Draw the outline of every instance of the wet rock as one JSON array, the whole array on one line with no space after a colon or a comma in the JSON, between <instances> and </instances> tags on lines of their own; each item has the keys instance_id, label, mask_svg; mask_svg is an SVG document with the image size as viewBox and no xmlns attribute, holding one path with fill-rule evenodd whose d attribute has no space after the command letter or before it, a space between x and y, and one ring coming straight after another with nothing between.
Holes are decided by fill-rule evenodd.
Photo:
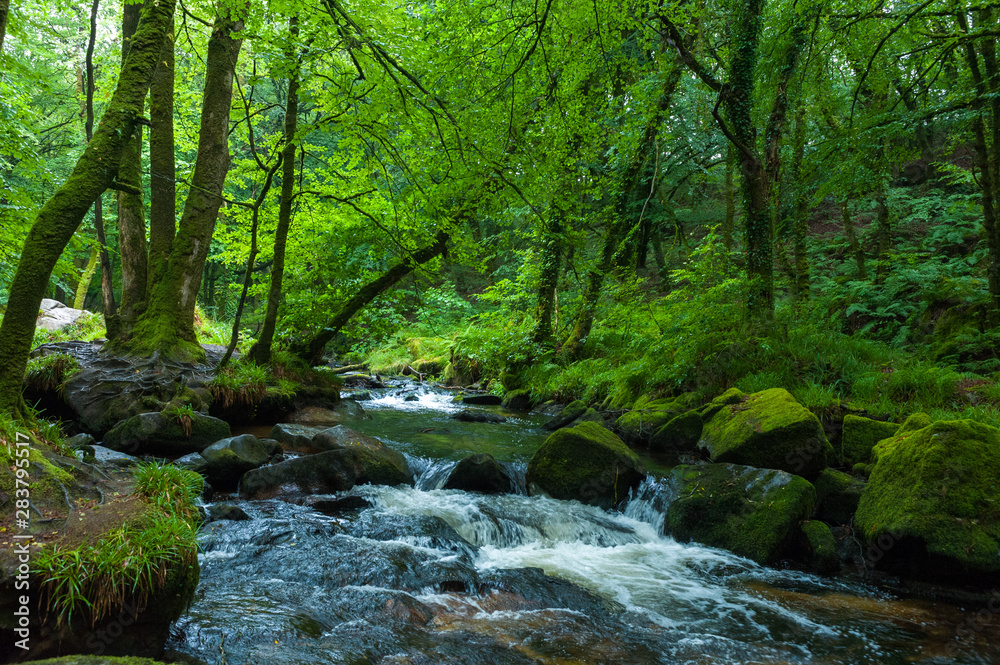
<instances>
[{"instance_id":1,"label":"wet rock","mask_svg":"<svg viewBox=\"0 0 1000 665\"><path fill-rule=\"evenodd\" d=\"M532 393L530 389L520 389L507 392L504 396L501 403L503 407L513 410L527 411L531 409L533 405Z\"/></svg>"},{"instance_id":2,"label":"wet rock","mask_svg":"<svg viewBox=\"0 0 1000 665\"><path fill-rule=\"evenodd\" d=\"M223 439L211 445L200 453L207 460L203 473L214 487L221 490L235 489L239 480L246 472L264 465L272 458L282 452L280 444L274 440L262 440L249 434Z\"/></svg>"},{"instance_id":3,"label":"wet rock","mask_svg":"<svg viewBox=\"0 0 1000 665\"><path fill-rule=\"evenodd\" d=\"M181 457L173 461L174 466L193 471L202 475L205 475L208 462L200 453L195 452Z\"/></svg>"},{"instance_id":4,"label":"wet rock","mask_svg":"<svg viewBox=\"0 0 1000 665\"><path fill-rule=\"evenodd\" d=\"M418 395L414 393L409 393L404 399L405 402L410 402L419 401L419 397Z\"/></svg>"},{"instance_id":5,"label":"wet rock","mask_svg":"<svg viewBox=\"0 0 1000 665\"><path fill-rule=\"evenodd\" d=\"M67 445L72 448L79 448L83 446L92 446L97 443L93 436L85 433L81 433L70 437L65 441Z\"/></svg>"},{"instance_id":6,"label":"wet rock","mask_svg":"<svg viewBox=\"0 0 1000 665\"><path fill-rule=\"evenodd\" d=\"M571 403L562 408L558 414L552 420L542 425L543 429L554 431L570 425L587 411L588 406L585 402L577 400Z\"/></svg>"},{"instance_id":7,"label":"wet rock","mask_svg":"<svg viewBox=\"0 0 1000 665\"><path fill-rule=\"evenodd\" d=\"M136 455L159 455L171 457L183 455L193 452L200 452L213 443L231 435L228 423L218 419L197 413L190 416L189 430L186 431L185 426L178 418L161 413L144 413L121 422L105 435L102 444L107 448Z\"/></svg>"},{"instance_id":8,"label":"wet rock","mask_svg":"<svg viewBox=\"0 0 1000 665\"><path fill-rule=\"evenodd\" d=\"M508 420L501 415L481 410L465 409L451 416L451 418L457 420L465 422L486 423L502 423Z\"/></svg>"},{"instance_id":9,"label":"wet rock","mask_svg":"<svg viewBox=\"0 0 1000 665\"><path fill-rule=\"evenodd\" d=\"M705 424L698 446L707 451L713 462L726 462L763 468L778 469L813 478L827 466L827 460L833 451L816 416L796 401L792 395L783 389L775 388L747 396L743 401L725 405Z\"/></svg>"},{"instance_id":10,"label":"wet rock","mask_svg":"<svg viewBox=\"0 0 1000 665\"><path fill-rule=\"evenodd\" d=\"M691 451L695 449L703 431L703 422L700 412L692 410L677 416L655 432L650 441L650 446L655 449L664 449L682 451Z\"/></svg>"},{"instance_id":11,"label":"wet rock","mask_svg":"<svg viewBox=\"0 0 1000 665\"><path fill-rule=\"evenodd\" d=\"M356 496L349 496L339 499L321 499L308 504L308 506L326 515L337 515L344 512L361 510L371 507L371 503L362 497Z\"/></svg>"},{"instance_id":12,"label":"wet rock","mask_svg":"<svg viewBox=\"0 0 1000 665\"><path fill-rule=\"evenodd\" d=\"M878 554L874 565L900 575L932 579L974 582L979 585L1000 580L1000 496L997 491L997 480L1000 476L1000 430L970 420L940 421L919 429L908 429L909 419L895 437L881 441L874 450L876 464L861 498L855 518L855 530Z\"/></svg>"},{"instance_id":13,"label":"wet rock","mask_svg":"<svg viewBox=\"0 0 1000 665\"><path fill-rule=\"evenodd\" d=\"M208 517L207 522L214 522L223 520L242 521L251 520L250 516L240 507L230 504L216 504L208 507Z\"/></svg>"},{"instance_id":14,"label":"wet rock","mask_svg":"<svg viewBox=\"0 0 1000 665\"><path fill-rule=\"evenodd\" d=\"M370 449L384 455L391 456L396 464L406 465L405 459L401 454L386 446L377 438L360 433L343 425L339 425L321 431L314 435L311 444L313 448L321 452L352 446L358 446Z\"/></svg>"},{"instance_id":15,"label":"wet rock","mask_svg":"<svg viewBox=\"0 0 1000 665\"><path fill-rule=\"evenodd\" d=\"M863 480L833 469L824 469L813 482L817 493L817 508L816 515L819 519L836 524L848 524L854 516L866 484Z\"/></svg>"},{"instance_id":16,"label":"wet rock","mask_svg":"<svg viewBox=\"0 0 1000 665\"><path fill-rule=\"evenodd\" d=\"M872 449L880 441L895 435L900 428L900 424L883 422L848 414L844 417L840 445L837 454L840 463L849 467L859 463L868 463L872 461Z\"/></svg>"},{"instance_id":17,"label":"wet rock","mask_svg":"<svg viewBox=\"0 0 1000 665\"><path fill-rule=\"evenodd\" d=\"M345 532L354 537L382 541L391 541L400 542L419 547L454 552L468 558L474 556L475 548L452 527L440 517L425 515L406 515L372 512L365 512L356 520L345 527ZM472 579L466 572L460 576L466 583Z\"/></svg>"},{"instance_id":18,"label":"wet rock","mask_svg":"<svg viewBox=\"0 0 1000 665\"><path fill-rule=\"evenodd\" d=\"M515 492L516 488L514 482L504 467L492 456L488 454L474 454L461 460L452 471L443 485L443 489L451 489L488 494L498 494Z\"/></svg>"},{"instance_id":19,"label":"wet rock","mask_svg":"<svg viewBox=\"0 0 1000 665\"><path fill-rule=\"evenodd\" d=\"M324 429L323 428L287 423L275 424L270 433L270 438L278 441L284 450L291 452L304 453L319 452L313 447L312 438Z\"/></svg>"},{"instance_id":20,"label":"wet rock","mask_svg":"<svg viewBox=\"0 0 1000 665\"><path fill-rule=\"evenodd\" d=\"M412 484L413 478L402 455L386 447L380 443L378 447L351 445L286 461L247 472L240 481L240 496L244 498L257 499L298 494L328 494L350 489L356 485L368 484L387 485Z\"/></svg>"},{"instance_id":21,"label":"wet rock","mask_svg":"<svg viewBox=\"0 0 1000 665\"><path fill-rule=\"evenodd\" d=\"M815 489L807 480L783 471L721 463L676 466L668 477L673 489L673 500L667 506L664 531L681 542L693 541L714 547L719 547L761 563L772 563L793 549L799 532L798 525L812 514L815 504Z\"/></svg>"},{"instance_id":22,"label":"wet rock","mask_svg":"<svg viewBox=\"0 0 1000 665\"><path fill-rule=\"evenodd\" d=\"M344 399L348 399L353 400L357 402L364 401L368 401L372 399L371 393L367 390L354 393L344 396Z\"/></svg>"},{"instance_id":23,"label":"wet rock","mask_svg":"<svg viewBox=\"0 0 1000 665\"><path fill-rule=\"evenodd\" d=\"M544 493L558 499L575 500L605 508L615 507L628 497L630 489L636 488L646 475L637 455L632 451L613 433L596 423L585 422L573 427L560 430L549 436L529 462L526 479L530 494Z\"/></svg>"},{"instance_id":24,"label":"wet rock","mask_svg":"<svg viewBox=\"0 0 1000 665\"><path fill-rule=\"evenodd\" d=\"M364 411L362 407L352 400L344 400L329 408L318 406L306 406L295 411L288 419L292 424L309 425L324 425L328 426L356 420L366 420L371 418Z\"/></svg>"},{"instance_id":25,"label":"wet rock","mask_svg":"<svg viewBox=\"0 0 1000 665\"><path fill-rule=\"evenodd\" d=\"M615 601L603 598L571 582L548 575L540 568L517 568L484 571L479 578L484 592L495 590L517 595L525 599L528 605L540 608L564 608L594 617L605 617L623 612L625 607Z\"/></svg>"},{"instance_id":26,"label":"wet rock","mask_svg":"<svg viewBox=\"0 0 1000 665\"><path fill-rule=\"evenodd\" d=\"M501 405L503 400L500 396L489 394L467 394L462 396L463 403L471 405L486 406L497 406Z\"/></svg>"}]
</instances>

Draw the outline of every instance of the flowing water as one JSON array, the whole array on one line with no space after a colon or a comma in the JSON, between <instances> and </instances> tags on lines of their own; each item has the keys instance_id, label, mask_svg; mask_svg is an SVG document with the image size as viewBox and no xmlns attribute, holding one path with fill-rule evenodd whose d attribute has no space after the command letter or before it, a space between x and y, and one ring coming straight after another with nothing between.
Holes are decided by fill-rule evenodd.
<instances>
[{"instance_id":1,"label":"flowing water","mask_svg":"<svg viewBox=\"0 0 1000 665\"><path fill-rule=\"evenodd\" d=\"M523 493L525 463L544 438L544 416L511 414L506 424L461 423L448 417L459 408L446 393L418 389L419 400L407 401L402 389L389 389L363 405L373 419L350 424L404 452L419 477L415 488L363 486L326 499L363 498L369 506L323 513L309 506L277 501L237 502L253 520L210 522L201 535L202 578L194 605L175 625L169 648L209 663L481 663L488 664L551 663L983 663L1000 662L1000 616L963 612L954 606L897 598L852 579L829 579L790 570L768 569L720 550L679 543L660 534L667 497L656 480L646 481L621 514ZM518 495L488 496L439 489L457 459L474 452L488 452L506 464L523 488Z\"/></svg>"}]
</instances>

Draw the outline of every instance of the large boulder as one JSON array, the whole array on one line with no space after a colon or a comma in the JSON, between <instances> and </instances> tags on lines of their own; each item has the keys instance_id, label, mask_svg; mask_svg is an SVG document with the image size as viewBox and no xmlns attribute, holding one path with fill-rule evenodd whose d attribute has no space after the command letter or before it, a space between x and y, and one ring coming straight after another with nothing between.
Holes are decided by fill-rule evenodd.
<instances>
[{"instance_id":1,"label":"large boulder","mask_svg":"<svg viewBox=\"0 0 1000 665\"><path fill-rule=\"evenodd\" d=\"M327 407L317 405L305 406L297 410L288 417L289 422L295 424L317 426L330 426L356 420L367 420L371 418L358 403L353 400L342 400Z\"/></svg>"},{"instance_id":2,"label":"large boulder","mask_svg":"<svg viewBox=\"0 0 1000 665\"><path fill-rule=\"evenodd\" d=\"M621 415L615 422L615 428L623 440L633 446L653 446L654 435L665 426L681 414L680 410L673 407L675 403L671 402L649 408L635 409Z\"/></svg>"},{"instance_id":3,"label":"large boulder","mask_svg":"<svg viewBox=\"0 0 1000 665\"><path fill-rule=\"evenodd\" d=\"M840 444L837 457L839 462L848 467L861 463L867 463L871 461L872 449L880 441L894 436L900 428L899 424L879 421L849 414L844 417Z\"/></svg>"},{"instance_id":4,"label":"large boulder","mask_svg":"<svg viewBox=\"0 0 1000 665\"><path fill-rule=\"evenodd\" d=\"M894 437L879 444L876 464L861 499L855 518L855 529L878 554L876 565L899 574L925 578L964 581L1000 580L1000 449L1000 430L969 420L936 422L918 430L902 431Z\"/></svg>"},{"instance_id":5,"label":"large boulder","mask_svg":"<svg viewBox=\"0 0 1000 665\"><path fill-rule=\"evenodd\" d=\"M587 412L588 406L584 401L577 400L561 408L559 412L549 421L542 426L545 430L554 431L568 426Z\"/></svg>"},{"instance_id":6,"label":"large boulder","mask_svg":"<svg viewBox=\"0 0 1000 665\"><path fill-rule=\"evenodd\" d=\"M799 403L785 389L775 388L749 395L738 402L726 404L705 423L698 446L706 450L713 462L727 462L761 468L778 469L812 478L826 467L833 450L817 417Z\"/></svg>"},{"instance_id":7,"label":"large boulder","mask_svg":"<svg viewBox=\"0 0 1000 665\"><path fill-rule=\"evenodd\" d=\"M799 525L812 514L815 503L815 488L803 478L783 471L722 463L676 466L668 477L675 497L668 506L664 523L664 531L681 542L693 541L727 550L761 563L774 562L794 549L800 537Z\"/></svg>"},{"instance_id":8,"label":"large boulder","mask_svg":"<svg viewBox=\"0 0 1000 665\"><path fill-rule=\"evenodd\" d=\"M489 494L513 493L516 489L515 484L506 469L492 455L480 453L469 456L461 460L452 471L443 485L443 489L452 489Z\"/></svg>"},{"instance_id":9,"label":"large boulder","mask_svg":"<svg viewBox=\"0 0 1000 665\"><path fill-rule=\"evenodd\" d=\"M548 437L529 462L526 479L530 494L544 493L558 499L575 500L605 508L613 508L628 498L629 491L637 487L646 475L639 459L617 436L597 423L585 422L571 428L560 429Z\"/></svg>"},{"instance_id":10,"label":"large boulder","mask_svg":"<svg viewBox=\"0 0 1000 665\"><path fill-rule=\"evenodd\" d=\"M360 446L379 451L387 451L395 453L392 449L385 447L383 443L374 437L362 434L343 425L339 425L321 431L314 435L311 442L313 448L318 452L323 452L346 446Z\"/></svg>"},{"instance_id":11,"label":"large boulder","mask_svg":"<svg viewBox=\"0 0 1000 665\"><path fill-rule=\"evenodd\" d=\"M53 299L44 299L41 301L39 314L36 320L36 327L45 329L52 332L59 331L75 323L79 318L85 314L90 314L85 310L75 309Z\"/></svg>"},{"instance_id":12,"label":"large boulder","mask_svg":"<svg viewBox=\"0 0 1000 665\"><path fill-rule=\"evenodd\" d=\"M312 438L324 429L323 428L287 423L278 423L272 428L269 437L279 442L285 451L300 453L314 453L319 451L315 449L312 443Z\"/></svg>"},{"instance_id":13,"label":"large boulder","mask_svg":"<svg viewBox=\"0 0 1000 665\"><path fill-rule=\"evenodd\" d=\"M293 459L247 472L241 479L239 491L242 497L252 499L270 498L281 495L304 494L327 494L342 491L361 484L391 485L413 484L413 476L403 455L374 439L370 439L376 443L360 441L348 444L323 452Z\"/></svg>"},{"instance_id":14,"label":"large boulder","mask_svg":"<svg viewBox=\"0 0 1000 665\"><path fill-rule=\"evenodd\" d=\"M700 439L703 429L703 421L699 411L691 410L676 416L654 433L650 440L650 447L656 449L669 449L681 451L689 451L694 449Z\"/></svg>"},{"instance_id":15,"label":"large boulder","mask_svg":"<svg viewBox=\"0 0 1000 665\"><path fill-rule=\"evenodd\" d=\"M146 454L171 457L181 456L193 452L201 452L213 443L231 435L230 427L226 422L213 417L195 413L179 417L160 412L139 414L121 422L104 436L102 445L108 448L134 455Z\"/></svg>"},{"instance_id":16,"label":"large boulder","mask_svg":"<svg viewBox=\"0 0 1000 665\"><path fill-rule=\"evenodd\" d=\"M263 440L249 434L219 440L206 448L201 453L205 460L204 474L212 486L218 490L226 490L235 489L241 477L247 472L263 465L282 452L281 444L274 440Z\"/></svg>"}]
</instances>

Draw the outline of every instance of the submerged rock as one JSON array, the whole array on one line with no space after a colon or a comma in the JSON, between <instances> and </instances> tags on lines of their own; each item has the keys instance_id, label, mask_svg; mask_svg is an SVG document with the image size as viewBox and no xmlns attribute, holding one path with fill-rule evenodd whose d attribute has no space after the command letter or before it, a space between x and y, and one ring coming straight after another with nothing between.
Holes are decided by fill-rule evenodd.
<instances>
[{"instance_id":1,"label":"submerged rock","mask_svg":"<svg viewBox=\"0 0 1000 665\"><path fill-rule=\"evenodd\" d=\"M872 458L872 449L880 441L895 435L900 428L900 424L878 421L850 414L844 417L840 446L838 456L840 463L850 467L860 463L869 463Z\"/></svg>"},{"instance_id":2,"label":"submerged rock","mask_svg":"<svg viewBox=\"0 0 1000 665\"><path fill-rule=\"evenodd\" d=\"M630 490L638 486L646 474L637 455L624 444L614 433L593 422L585 422L573 427L560 430L550 435L528 463L526 480L531 494L545 493L557 499L575 500L605 508L612 508L627 499Z\"/></svg>"},{"instance_id":3,"label":"submerged rock","mask_svg":"<svg viewBox=\"0 0 1000 665\"><path fill-rule=\"evenodd\" d=\"M443 485L443 489L451 489L488 494L497 494L510 493L516 490L515 484L506 469L492 455L480 453L469 456L461 460L452 471Z\"/></svg>"},{"instance_id":4,"label":"submerged rock","mask_svg":"<svg viewBox=\"0 0 1000 665\"><path fill-rule=\"evenodd\" d=\"M785 389L775 388L747 396L742 401L724 405L704 426L698 446L706 450L713 462L727 462L763 468L778 469L812 478L827 466L828 456L834 452L816 416L800 404Z\"/></svg>"},{"instance_id":5,"label":"submerged rock","mask_svg":"<svg viewBox=\"0 0 1000 665\"><path fill-rule=\"evenodd\" d=\"M185 416L186 422L181 418L160 412L140 414L122 421L104 436L102 443L105 447L134 455L146 454L173 457L187 454L191 452L200 452L213 443L231 435L229 424L219 419L197 413Z\"/></svg>"},{"instance_id":6,"label":"submerged rock","mask_svg":"<svg viewBox=\"0 0 1000 665\"><path fill-rule=\"evenodd\" d=\"M488 423L502 423L507 421L506 417L486 411L470 409L465 409L451 416L451 418L457 420L465 422Z\"/></svg>"},{"instance_id":7,"label":"submerged rock","mask_svg":"<svg viewBox=\"0 0 1000 665\"><path fill-rule=\"evenodd\" d=\"M799 533L799 524L811 515L815 504L815 489L807 480L783 471L722 463L716 464L682 465L674 468L669 476L676 498L667 506L664 531L681 542L692 541L728 550L761 563L774 562L792 550Z\"/></svg>"},{"instance_id":8,"label":"submerged rock","mask_svg":"<svg viewBox=\"0 0 1000 665\"><path fill-rule=\"evenodd\" d=\"M983 582L983 578L1000 580L1000 493L997 480L1000 476L1000 430L969 420L938 421L921 429L910 430L904 425L896 436L878 444L876 454L877 462L862 496L855 518L855 529L869 544L874 564L898 574L934 579Z\"/></svg>"}]
</instances>

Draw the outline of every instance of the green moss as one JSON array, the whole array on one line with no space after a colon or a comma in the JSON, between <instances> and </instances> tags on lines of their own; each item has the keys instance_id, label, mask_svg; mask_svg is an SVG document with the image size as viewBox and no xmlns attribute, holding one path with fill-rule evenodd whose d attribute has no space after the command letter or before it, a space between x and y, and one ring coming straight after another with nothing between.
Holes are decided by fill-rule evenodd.
<instances>
[{"instance_id":1,"label":"green moss","mask_svg":"<svg viewBox=\"0 0 1000 665\"><path fill-rule=\"evenodd\" d=\"M915 413L908 417L898 431L897 434L902 434L923 429L931 424L931 418L925 413Z\"/></svg>"},{"instance_id":2,"label":"green moss","mask_svg":"<svg viewBox=\"0 0 1000 665\"><path fill-rule=\"evenodd\" d=\"M653 434L680 415L678 410L659 410L650 405L640 410L634 410L626 413L619 417L614 425L621 434L622 438L633 445L652 445Z\"/></svg>"},{"instance_id":3,"label":"green moss","mask_svg":"<svg viewBox=\"0 0 1000 665\"><path fill-rule=\"evenodd\" d=\"M671 479L678 497L668 507L663 528L680 541L692 540L710 546L723 548L761 563L773 562L782 556L793 546L799 523L812 513L815 503L815 488L803 478L779 471L728 464L680 465L672 470Z\"/></svg>"},{"instance_id":4,"label":"green moss","mask_svg":"<svg viewBox=\"0 0 1000 665\"><path fill-rule=\"evenodd\" d=\"M879 441L892 437L900 430L899 424L878 421L849 414L844 417L841 441L838 452L838 461L842 464L850 466L859 463L866 463L871 461L872 449Z\"/></svg>"},{"instance_id":5,"label":"green moss","mask_svg":"<svg viewBox=\"0 0 1000 665\"><path fill-rule=\"evenodd\" d=\"M745 393L737 388L734 387L727 390L722 394L712 400L711 404L722 405L728 405L737 404L745 400L747 396Z\"/></svg>"},{"instance_id":6,"label":"green moss","mask_svg":"<svg viewBox=\"0 0 1000 665\"><path fill-rule=\"evenodd\" d=\"M834 573L838 571L840 566L840 561L837 549L836 540L829 526L819 521L806 520L801 526L806 545L806 552L811 570L821 573Z\"/></svg>"},{"instance_id":7,"label":"green moss","mask_svg":"<svg viewBox=\"0 0 1000 665\"><path fill-rule=\"evenodd\" d=\"M855 521L858 532L871 543L886 535L896 540L908 539L919 543L927 557L943 560L960 572L1000 573L1000 430L967 420L936 422L920 430L904 432L878 445L882 450L860 502Z\"/></svg>"},{"instance_id":8,"label":"green moss","mask_svg":"<svg viewBox=\"0 0 1000 665\"><path fill-rule=\"evenodd\" d=\"M702 417L698 411L692 410L677 416L672 419L665 425L655 432L650 441L651 447L657 449L693 450L701 436L703 425Z\"/></svg>"},{"instance_id":9,"label":"green moss","mask_svg":"<svg viewBox=\"0 0 1000 665\"><path fill-rule=\"evenodd\" d=\"M827 460L833 451L816 416L802 406L784 389L770 389L747 397L744 401L726 405L705 424L699 446L708 449L713 462L729 462L763 468L779 469L812 477L827 466Z\"/></svg>"},{"instance_id":10,"label":"green moss","mask_svg":"<svg viewBox=\"0 0 1000 665\"><path fill-rule=\"evenodd\" d=\"M627 497L630 489L637 486L645 475L638 457L616 435L595 422L583 422L573 427L559 430L548 437L529 462L526 478L529 485L555 498L580 501L609 508L617 505Z\"/></svg>"},{"instance_id":11,"label":"green moss","mask_svg":"<svg viewBox=\"0 0 1000 665\"><path fill-rule=\"evenodd\" d=\"M516 410L528 410L532 407L533 401L531 389L517 389L511 390L505 394L502 403L505 408Z\"/></svg>"}]
</instances>

